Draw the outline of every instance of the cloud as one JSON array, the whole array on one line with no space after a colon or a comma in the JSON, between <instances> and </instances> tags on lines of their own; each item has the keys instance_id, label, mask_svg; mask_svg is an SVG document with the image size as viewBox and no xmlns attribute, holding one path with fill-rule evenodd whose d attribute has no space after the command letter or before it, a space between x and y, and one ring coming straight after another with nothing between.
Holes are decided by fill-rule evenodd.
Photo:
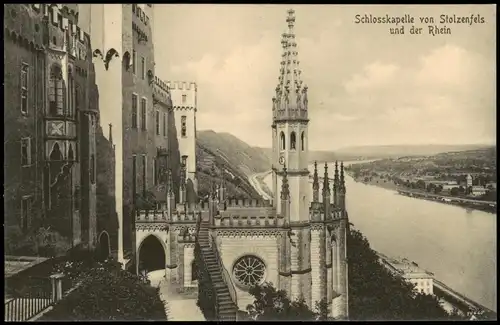
<instances>
[{"instance_id":1,"label":"cloud","mask_svg":"<svg viewBox=\"0 0 500 325\"><path fill-rule=\"evenodd\" d=\"M385 30L352 24L350 17L357 13L358 7L340 7L334 10L326 7L303 6L297 13L297 41L302 77L309 88L310 145L312 149L334 149L338 147L355 145L417 143L451 143L488 141L495 137L496 89L495 61L487 45L494 27L482 30L474 29L476 34L457 33L443 38L413 38L409 35L398 38L387 34ZM165 29L169 36L161 39L163 64L169 67L161 72L171 80L195 80L198 84L198 128L231 133L252 145L271 146L271 102L278 79L281 54L280 37L285 28L282 8L256 6L240 7L207 6L207 10L184 6L177 13L172 6L168 10L175 24ZM198 32L206 28L204 35ZM184 44L173 47L169 44Z\"/></svg>"}]
</instances>

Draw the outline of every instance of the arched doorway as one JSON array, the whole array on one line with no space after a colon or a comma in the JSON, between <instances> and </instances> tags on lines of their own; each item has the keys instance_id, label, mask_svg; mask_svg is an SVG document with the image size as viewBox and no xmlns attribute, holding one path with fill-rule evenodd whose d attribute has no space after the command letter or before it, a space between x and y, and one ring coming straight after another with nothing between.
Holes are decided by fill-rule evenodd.
<instances>
[{"instance_id":1,"label":"arched doorway","mask_svg":"<svg viewBox=\"0 0 500 325\"><path fill-rule=\"evenodd\" d=\"M160 240L154 235L150 235L145 238L141 244L137 253L138 255L138 270L140 274L144 271L147 273L157 270L165 269L165 252L164 247Z\"/></svg>"},{"instance_id":2,"label":"arched doorway","mask_svg":"<svg viewBox=\"0 0 500 325\"><path fill-rule=\"evenodd\" d=\"M197 194L194 188L194 185L191 179L188 179L186 182L186 200L188 203L189 204L193 204L198 202L198 199Z\"/></svg>"},{"instance_id":3,"label":"arched doorway","mask_svg":"<svg viewBox=\"0 0 500 325\"><path fill-rule=\"evenodd\" d=\"M104 231L100 234L98 242L98 256L100 260L104 260L108 258L110 254L110 242L108 232Z\"/></svg>"}]
</instances>

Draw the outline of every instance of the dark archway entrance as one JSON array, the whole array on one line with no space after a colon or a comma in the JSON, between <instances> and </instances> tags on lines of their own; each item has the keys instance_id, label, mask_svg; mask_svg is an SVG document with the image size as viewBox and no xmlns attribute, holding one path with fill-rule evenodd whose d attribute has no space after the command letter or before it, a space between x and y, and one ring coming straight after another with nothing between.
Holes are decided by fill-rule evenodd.
<instances>
[{"instance_id":1,"label":"dark archway entrance","mask_svg":"<svg viewBox=\"0 0 500 325\"><path fill-rule=\"evenodd\" d=\"M153 235L150 235L146 238L145 238L140 247L138 253L139 268L139 272L145 271L146 273L157 270L165 269L165 253L163 245L157 237Z\"/></svg>"},{"instance_id":2,"label":"dark archway entrance","mask_svg":"<svg viewBox=\"0 0 500 325\"><path fill-rule=\"evenodd\" d=\"M192 264L191 262L191 281L197 281L198 279L198 269L197 265L196 260L193 260Z\"/></svg>"},{"instance_id":3,"label":"dark archway entrance","mask_svg":"<svg viewBox=\"0 0 500 325\"><path fill-rule=\"evenodd\" d=\"M194 185L191 179L188 179L186 182L186 200L189 204L193 204L198 202L198 197L196 192L194 188Z\"/></svg>"},{"instance_id":4,"label":"dark archway entrance","mask_svg":"<svg viewBox=\"0 0 500 325\"><path fill-rule=\"evenodd\" d=\"M110 254L110 242L108 232L104 231L100 234L98 242L98 256L99 260L104 260L108 258Z\"/></svg>"}]
</instances>

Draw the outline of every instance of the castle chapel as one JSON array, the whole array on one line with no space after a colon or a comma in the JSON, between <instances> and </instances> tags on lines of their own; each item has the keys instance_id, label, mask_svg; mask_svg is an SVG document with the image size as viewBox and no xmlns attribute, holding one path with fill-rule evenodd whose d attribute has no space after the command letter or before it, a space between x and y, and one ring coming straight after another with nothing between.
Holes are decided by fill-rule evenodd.
<instances>
[{"instance_id":1,"label":"castle chapel","mask_svg":"<svg viewBox=\"0 0 500 325\"><path fill-rule=\"evenodd\" d=\"M346 242L348 227L348 218L345 201L346 194L343 165L335 165L333 181L328 177L327 164L321 181L316 163L311 178L308 166L308 87L302 82L294 30L295 18L293 10L289 10L287 18L288 31L282 34L282 56L278 83L273 101L272 139L273 153L272 186L274 200L270 202L261 199L247 200L237 200L226 197L223 179L217 184L212 184L212 192L207 201L195 205L186 203L185 186L181 186L178 201L171 189L171 176L167 177L166 201L161 211L136 211L136 243L138 272L142 253L141 246L151 235L160 240L165 253L165 281L184 287L198 287L200 295L206 296L208 301L213 301L218 319L236 319L236 309L245 310L247 305L254 302L249 290L253 285L271 281L276 288L285 290L291 298L303 297L312 309L317 301L327 300L332 317L344 318L348 317ZM183 170L181 182L185 182L187 172Z\"/></svg>"}]
</instances>

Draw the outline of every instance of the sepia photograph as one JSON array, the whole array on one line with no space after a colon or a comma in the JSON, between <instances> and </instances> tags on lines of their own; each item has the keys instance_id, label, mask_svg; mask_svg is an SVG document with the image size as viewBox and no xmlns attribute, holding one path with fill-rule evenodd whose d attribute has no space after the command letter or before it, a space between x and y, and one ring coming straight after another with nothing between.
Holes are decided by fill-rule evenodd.
<instances>
[{"instance_id":1,"label":"sepia photograph","mask_svg":"<svg viewBox=\"0 0 500 325\"><path fill-rule=\"evenodd\" d=\"M497 321L496 5L170 4L4 4L4 321L446 321Z\"/></svg>"}]
</instances>

